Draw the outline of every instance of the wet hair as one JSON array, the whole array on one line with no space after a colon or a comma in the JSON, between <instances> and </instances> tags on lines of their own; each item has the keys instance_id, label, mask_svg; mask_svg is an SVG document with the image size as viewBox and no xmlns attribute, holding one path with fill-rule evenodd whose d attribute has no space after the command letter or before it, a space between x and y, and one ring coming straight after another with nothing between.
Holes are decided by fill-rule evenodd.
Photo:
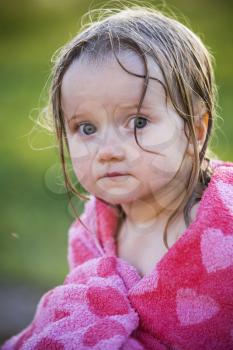
<instances>
[{"instance_id":1,"label":"wet hair","mask_svg":"<svg viewBox=\"0 0 233 350\"><path fill-rule=\"evenodd\" d=\"M163 85L167 98L184 122L186 137L193 145L194 152L192 168L183 200L173 212L167 222L164 232L163 239L165 246L169 249L167 242L167 229L169 224L179 212L183 211L186 227L191 223L190 212L193 205L201 199L203 192L208 185L212 174L208 153L209 149L208 145L216 113L217 90L214 79L213 68L213 57L207 49L200 38L184 25L175 19L151 7L144 7L136 5L119 9L99 11L99 17L95 22L91 21L82 28L80 32L55 55L52 77L50 104L53 125L55 129L59 147L59 151L65 182L68 191L85 200L88 198L77 190L71 180L67 170L65 158L65 145L69 155L69 147L66 133L64 116L61 104L61 86L64 74L74 61L81 58L93 63L102 63L112 54L121 67L127 72L144 80L144 89L138 105L138 114L142 104L150 78L148 67L148 57L151 57L161 70L165 83L159 82ZM208 114L208 127L205 141L200 152L198 150L194 113L195 103L201 103L205 108ZM130 50L139 56L144 65L145 75L137 75L124 66L118 55L126 50ZM134 132L136 143L142 148L138 142L135 127ZM178 174L179 168L173 179Z\"/></svg>"}]
</instances>

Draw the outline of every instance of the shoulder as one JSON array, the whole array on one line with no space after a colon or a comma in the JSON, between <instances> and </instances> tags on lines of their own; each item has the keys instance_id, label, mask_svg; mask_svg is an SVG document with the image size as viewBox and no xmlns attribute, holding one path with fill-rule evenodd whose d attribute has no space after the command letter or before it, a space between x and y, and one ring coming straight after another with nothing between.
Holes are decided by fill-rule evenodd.
<instances>
[{"instance_id":1,"label":"shoulder","mask_svg":"<svg viewBox=\"0 0 233 350\"><path fill-rule=\"evenodd\" d=\"M214 171L220 172L224 170L230 173L232 173L233 171L233 162L229 161L225 161L218 159L213 159L211 160L210 161L210 165L214 172L216 172Z\"/></svg>"},{"instance_id":2,"label":"shoulder","mask_svg":"<svg viewBox=\"0 0 233 350\"><path fill-rule=\"evenodd\" d=\"M92 195L89 200L84 204L84 210L80 217L75 220L71 225L68 231L68 261L70 269L72 269L86 261L90 259L98 256L97 228L96 209L96 198Z\"/></svg>"},{"instance_id":3,"label":"shoulder","mask_svg":"<svg viewBox=\"0 0 233 350\"><path fill-rule=\"evenodd\" d=\"M233 190L232 185L233 187L233 163L229 161L228 162L220 160L213 160L209 163L213 171L212 180L212 181L216 186L221 187L222 185L225 186L229 187L230 191L229 195L230 194L232 194L231 188Z\"/></svg>"},{"instance_id":4,"label":"shoulder","mask_svg":"<svg viewBox=\"0 0 233 350\"><path fill-rule=\"evenodd\" d=\"M206 221L221 225L223 225L228 232L232 231L233 225L233 162L226 162L219 160L215 160L210 163L213 173L207 188L204 192L203 197L200 204L201 209L200 209L202 218Z\"/></svg>"},{"instance_id":5,"label":"shoulder","mask_svg":"<svg viewBox=\"0 0 233 350\"><path fill-rule=\"evenodd\" d=\"M69 229L69 237L71 238L77 234L78 234L80 226L83 224L89 224L87 225L91 228L95 228L96 222L95 218L96 214L96 197L92 196L90 196L88 200L84 203L82 213L80 217L75 219L71 225Z\"/></svg>"}]
</instances>

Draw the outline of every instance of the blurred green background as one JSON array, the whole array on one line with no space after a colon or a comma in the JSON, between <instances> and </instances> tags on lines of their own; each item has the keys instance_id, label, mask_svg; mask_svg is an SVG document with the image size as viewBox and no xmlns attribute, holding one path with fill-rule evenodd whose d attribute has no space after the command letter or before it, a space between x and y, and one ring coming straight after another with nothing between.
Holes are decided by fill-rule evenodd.
<instances>
[{"instance_id":1,"label":"blurred green background","mask_svg":"<svg viewBox=\"0 0 233 350\"><path fill-rule=\"evenodd\" d=\"M51 58L54 52L69 40L79 30L80 18L89 8L97 8L100 2L96 1L21 0L21 1L0 1L1 50L0 61L1 70L0 74L1 138L1 164L0 177L1 185L0 258L0 268L1 284L11 283L38 286L42 291L62 282L68 270L67 259L67 230L73 219L66 196L57 184L56 170L59 166L56 147L37 151L33 148L46 148L54 142L52 138L38 131L30 132L34 124L32 119L38 115L39 111L46 103L46 91L43 91L51 69ZM219 113L222 118L218 122L218 127L213 142L213 150L221 159L233 161L233 123L231 118L233 106L232 98L233 72L233 24L232 20L233 6L232 1L200 0L191 1L179 0L166 2L168 6L179 15L183 14L195 32L199 34L216 58L216 78L219 89ZM153 1L155 5L162 2Z\"/></svg>"}]
</instances>

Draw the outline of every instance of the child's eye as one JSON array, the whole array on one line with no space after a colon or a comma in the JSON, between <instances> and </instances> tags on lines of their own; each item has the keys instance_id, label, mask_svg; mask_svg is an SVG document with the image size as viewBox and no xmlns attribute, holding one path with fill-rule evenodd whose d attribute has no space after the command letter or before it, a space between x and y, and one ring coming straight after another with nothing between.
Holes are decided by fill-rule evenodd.
<instances>
[{"instance_id":1,"label":"child's eye","mask_svg":"<svg viewBox=\"0 0 233 350\"><path fill-rule=\"evenodd\" d=\"M133 127L136 127L137 129L141 129L145 127L148 123L149 122L146 118L139 116L135 116L137 117L133 117L130 121L132 121L133 119L134 123Z\"/></svg>"},{"instance_id":2,"label":"child's eye","mask_svg":"<svg viewBox=\"0 0 233 350\"><path fill-rule=\"evenodd\" d=\"M81 134L82 135L89 135L93 134L96 130L96 128L93 124L89 123L81 123L83 124L78 124L76 128L76 130L78 130Z\"/></svg>"}]
</instances>

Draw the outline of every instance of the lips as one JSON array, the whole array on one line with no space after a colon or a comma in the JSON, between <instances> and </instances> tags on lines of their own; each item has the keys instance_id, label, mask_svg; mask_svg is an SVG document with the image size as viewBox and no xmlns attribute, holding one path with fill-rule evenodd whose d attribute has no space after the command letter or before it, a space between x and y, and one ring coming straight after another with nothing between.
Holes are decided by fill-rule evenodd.
<instances>
[{"instance_id":1,"label":"lips","mask_svg":"<svg viewBox=\"0 0 233 350\"><path fill-rule=\"evenodd\" d=\"M105 174L104 177L116 177L128 175L128 174L121 173L117 172L109 172Z\"/></svg>"}]
</instances>

